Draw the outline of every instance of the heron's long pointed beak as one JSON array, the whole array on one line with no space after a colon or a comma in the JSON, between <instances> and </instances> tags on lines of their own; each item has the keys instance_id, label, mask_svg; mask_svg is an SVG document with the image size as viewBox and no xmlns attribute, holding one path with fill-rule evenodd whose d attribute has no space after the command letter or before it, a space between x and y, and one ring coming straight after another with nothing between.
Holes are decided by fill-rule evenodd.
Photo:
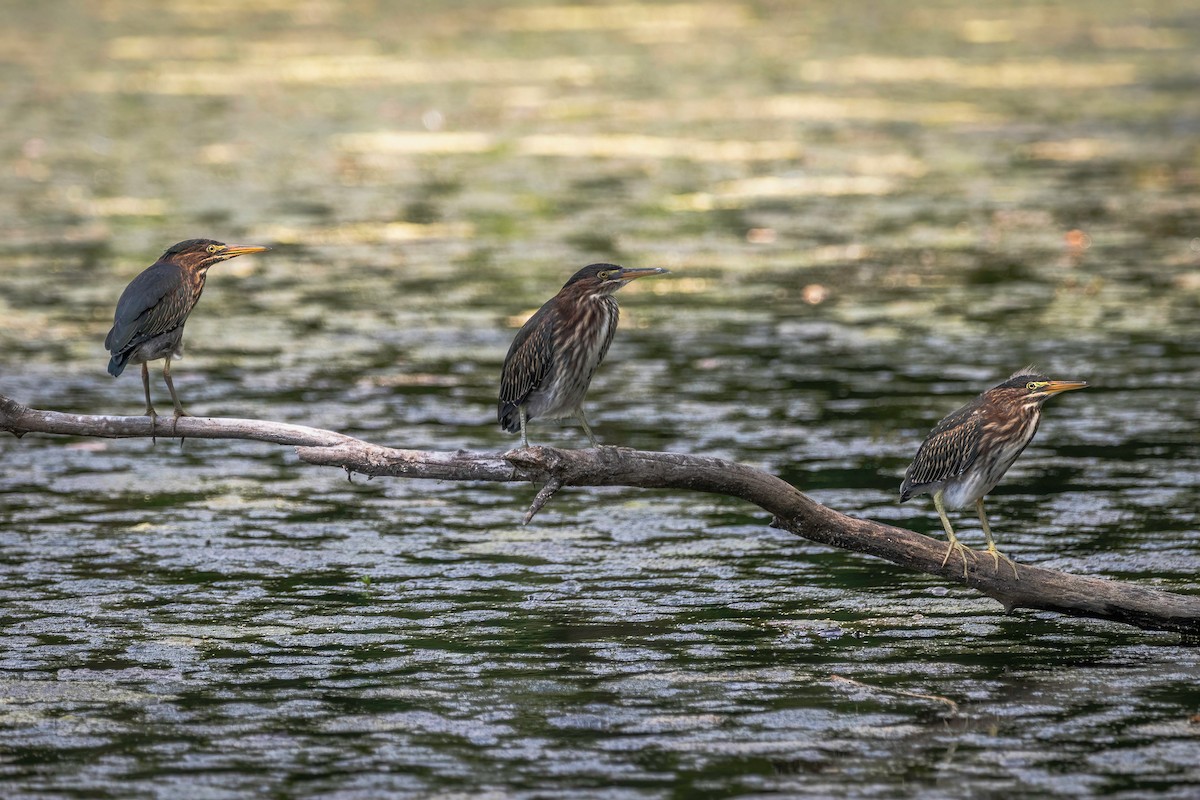
<instances>
[{"instance_id":1,"label":"heron's long pointed beak","mask_svg":"<svg viewBox=\"0 0 1200 800\"><path fill-rule=\"evenodd\" d=\"M663 268L637 268L633 269L622 269L621 276L621 280L627 282L638 278L655 275L668 274L669 271Z\"/></svg>"},{"instance_id":2,"label":"heron's long pointed beak","mask_svg":"<svg viewBox=\"0 0 1200 800\"><path fill-rule=\"evenodd\" d=\"M230 258L242 255L258 253L267 251L272 249L266 246L240 245L229 245L220 254Z\"/></svg>"},{"instance_id":3,"label":"heron's long pointed beak","mask_svg":"<svg viewBox=\"0 0 1200 800\"><path fill-rule=\"evenodd\" d=\"M1087 382L1077 381L1050 381L1041 391L1051 395L1059 393L1088 387Z\"/></svg>"}]
</instances>

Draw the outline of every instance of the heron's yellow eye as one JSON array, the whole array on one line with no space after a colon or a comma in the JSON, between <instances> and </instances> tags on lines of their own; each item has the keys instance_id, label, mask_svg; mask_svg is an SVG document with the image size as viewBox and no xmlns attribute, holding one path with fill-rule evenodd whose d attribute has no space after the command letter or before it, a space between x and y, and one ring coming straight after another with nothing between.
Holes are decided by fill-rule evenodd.
<instances>
[{"instance_id":1,"label":"heron's yellow eye","mask_svg":"<svg viewBox=\"0 0 1200 800\"><path fill-rule=\"evenodd\" d=\"M1026 388L1030 391L1035 391L1046 384L1042 382L1031 381L1027 384Z\"/></svg>"},{"instance_id":2,"label":"heron's yellow eye","mask_svg":"<svg viewBox=\"0 0 1200 800\"><path fill-rule=\"evenodd\" d=\"M208 253L215 253L221 248L216 244L211 244L206 247Z\"/></svg>"},{"instance_id":3,"label":"heron's yellow eye","mask_svg":"<svg viewBox=\"0 0 1200 800\"><path fill-rule=\"evenodd\" d=\"M603 280L607 280L612 276L612 272L607 270L602 272L598 273L598 277Z\"/></svg>"}]
</instances>

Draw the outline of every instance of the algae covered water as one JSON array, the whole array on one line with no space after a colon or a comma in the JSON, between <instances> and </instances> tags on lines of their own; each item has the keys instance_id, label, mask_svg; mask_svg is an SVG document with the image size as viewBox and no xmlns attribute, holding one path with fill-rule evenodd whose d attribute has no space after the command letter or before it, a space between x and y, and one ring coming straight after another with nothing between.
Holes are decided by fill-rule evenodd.
<instances>
[{"instance_id":1,"label":"algae covered water","mask_svg":"<svg viewBox=\"0 0 1200 800\"><path fill-rule=\"evenodd\" d=\"M35 407L82 413L141 413L137 374L110 379L102 342L122 287L171 243L196 236L273 246L273 252L214 267L173 375L190 412L311 424L401 448L503 451L517 442L495 425L496 380L515 328L579 267L596 260L672 271L623 290L621 328L590 393L589 416L602 443L727 457L774 472L834 509L942 536L928 497L898 505L899 477L932 424L978 392L1029 363L1093 387L1049 401L1039 435L988 502L999 547L1021 562L1194 594L1200 565L1200 79L1200 15L1187 3L978 4L690 3L553 6L532 3L151 5L130 3L15 6L1 35L0 392ZM537 487L356 479L300 464L288 449L247 442L27 438L0 438L0 789L6 797L843 796L1194 797L1200 789L1200 654L1174 636L1002 608L969 590L769 529L764 513L730 498L611 488L563 490L529 527L519 521ZM534 442L580 448L587 439L571 421L534 423ZM965 543L983 544L971 511L953 515ZM155 402L170 408L155 367Z\"/></svg>"}]
</instances>

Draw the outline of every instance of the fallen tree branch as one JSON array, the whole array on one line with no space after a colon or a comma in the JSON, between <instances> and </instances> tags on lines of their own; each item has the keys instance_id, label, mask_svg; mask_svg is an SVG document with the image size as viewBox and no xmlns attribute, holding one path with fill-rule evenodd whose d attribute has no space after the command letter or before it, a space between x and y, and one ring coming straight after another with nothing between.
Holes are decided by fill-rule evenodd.
<instances>
[{"instance_id":1,"label":"fallen tree branch","mask_svg":"<svg viewBox=\"0 0 1200 800\"><path fill-rule=\"evenodd\" d=\"M160 418L154 425L148 417L83 416L31 409L0 394L0 430L15 434L40 433L117 438L135 437L248 439L295 446L298 456L305 462L368 475L443 480L534 483L543 485L524 518L528 523L562 486L617 486L698 491L741 498L772 514L776 526L816 542L881 558L901 566L967 585L1000 602L1008 613L1018 608L1046 610L1074 616L1110 620L1150 630L1176 631L1191 637L1200 636L1200 597L1179 595L1112 580L1079 576L1022 564L1018 581L1008 569L995 570L990 559L973 559L965 576L957 558L942 566L946 544L916 532L845 515L821 505L781 479L745 465L710 457L607 447L584 450L563 450L542 446L497 453L416 451L383 447L327 430L258 420L217 418Z\"/></svg>"}]
</instances>

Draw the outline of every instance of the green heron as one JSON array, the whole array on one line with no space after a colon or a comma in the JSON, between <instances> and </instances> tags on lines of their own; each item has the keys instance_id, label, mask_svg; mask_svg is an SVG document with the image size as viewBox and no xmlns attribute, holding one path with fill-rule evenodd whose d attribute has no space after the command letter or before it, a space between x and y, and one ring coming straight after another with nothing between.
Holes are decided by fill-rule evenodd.
<instances>
[{"instance_id":1,"label":"green heron","mask_svg":"<svg viewBox=\"0 0 1200 800\"><path fill-rule=\"evenodd\" d=\"M592 446L598 446L583 411L583 402L595 371L606 355L618 324L619 306L613 294L634 279L668 272L662 268L627 269L611 264L592 264L577 271L556 295L544 304L519 330L505 358L501 378L497 417L502 429L514 433L520 431L524 448L528 446L527 423L536 417L557 418L575 416L580 422Z\"/></svg>"},{"instance_id":2,"label":"green heron","mask_svg":"<svg viewBox=\"0 0 1200 800\"><path fill-rule=\"evenodd\" d=\"M962 553L965 577L967 569L966 549L958 540L947 517L946 509L956 509L974 501L987 542L987 552L993 556L997 570L1001 558L1009 563L1018 579L1016 565L995 547L982 500L997 484L1033 438L1039 425L1043 405L1048 398L1058 393L1087 387L1085 382L1052 380L1028 367L986 391L939 422L922 443L912 464L907 468L900 490L901 503L920 493L931 493L950 545L942 562L943 567L956 548Z\"/></svg>"},{"instance_id":3,"label":"green heron","mask_svg":"<svg viewBox=\"0 0 1200 800\"><path fill-rule=\"evenodd\" d=\"M174 403L175 417L186 416L173 385L170 369L172 357L181 357L183 328L204 287L208 269L215 264L242 255L267 251L268 247L231 245L207 239L193 239L178 243L167 249L153 265L138 275L124 290L117 304L113 326L106 337L105 346L112 354L107 371L115 377L120 375L128 363L140 363L146 402L146 416L158 418L150 398L149 372L147 362L164 358L163 376Z\"/></svg>"}]
</instances>

